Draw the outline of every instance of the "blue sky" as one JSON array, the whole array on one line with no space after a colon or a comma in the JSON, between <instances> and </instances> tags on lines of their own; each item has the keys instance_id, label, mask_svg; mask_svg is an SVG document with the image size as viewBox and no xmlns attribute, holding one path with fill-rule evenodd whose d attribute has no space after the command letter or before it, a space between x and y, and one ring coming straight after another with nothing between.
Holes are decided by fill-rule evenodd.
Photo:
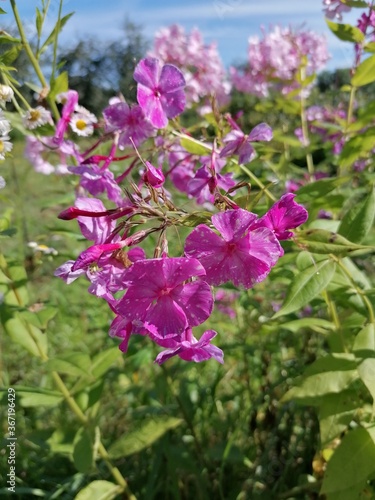
<instances>
[{"instance_id":1,"label":"blue sky","mask_svg":"<svg viewBox=\"0 0 375 500\"><path fill-rule=\"evenodd\" d=\"M322 0L190 0L186 1L168 0L157 1L147 0L75 0L64 0L64 14L74 10L75 14L64 28L61 39L67 44L86 35L96 36L99 44L101 39L117 40L121 35L121 25L126 17L141 26L145 37L152 40L153 35L159 28L175 23L182 25L187 31L196 26L200 29L206 42L217 41L219 52L226 66L246 61L248 36L259 34L262 24L267 30L270 26L278 24L283 25L303 26L318 33L326 35L331 59L328 65L329 70L336 67L349 67L352 63L352 45L339 41L331 34L326 26L322 10ZM40 5L40 0L18 0L18 6L21 14L32 32L35 7ZM51 26L58 8L59 0L51 0L51 12L48 21ZM345 22L354 22L360 11L356 10L344 18ZM9 24L5 19L9 16L2 16L4 26Z\"/></svg>"}]
</instances>

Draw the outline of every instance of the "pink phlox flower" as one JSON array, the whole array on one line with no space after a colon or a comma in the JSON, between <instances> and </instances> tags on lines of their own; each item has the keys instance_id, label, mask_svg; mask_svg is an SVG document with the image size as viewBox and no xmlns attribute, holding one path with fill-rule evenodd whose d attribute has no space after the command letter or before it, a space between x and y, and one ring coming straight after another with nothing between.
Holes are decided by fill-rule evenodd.
<instances>
[{"instance_id":1,"label":"pink phlox flower","mask_svg":"<svg viewBox=\"0 0 375 500\"><path fill-rule=\"evenodd\" d=\"M174 344L170 348L160 353L155 360L156 363L161 364L176 355L186 361L202 362L212 358L216 359L219 363L223 364L224 360L224 355L221 349L211 344L211 340L218 334L213 330L206 330L198 341L192 333L192 329L188 328L183 333L178 340L174 340L171 344Z\"/></svg>"},{"instance_id":2,"label":"pink phlox flower","mask_svg":"<svg viewBox=\"0 0 375 500\"><path fill-rule=\"evenodd\" d=\"M114 230L116 226L116 222L108 217L106 216L100 217L78 216L77 218L82 235L87 239L93 241L97 244L104 243L108 240L111 234ZM96 213L105 212L106 209L101 200L93 198L82 197L78 197L75 202L75 207L81 210ZM114 241L112 237L110 241Z\"/></svg>"},{"instance_id":3,"label":"pink phlox flower","mask_svg":"<svg viewBox=\"0 0 375 500\"><path fill-rule=\"evenodd\" d=\"M325 7L323 10L325 14L326 17L330 19L336 19L339 21L343 20L342 19L342 14L351 10L351 8L340 0L323 0L323 4Z\"/></svg>"},{"instance_id":4,"label":"pink phlox flower","mask_svg":"<svg viewBox=\"0 0 375 500\"><path fill-rule=\"evenodd\" d=\"M226 71L219 54L215 42L205 46L202 35L196 27L189 33L185 33L184 28L175 24L171 26L163 28L156 33L153 50L151 55L160 59L165 63L175 64L183 72L186 82L186 100L189 107L194 103L199 103L203 99L207 99L211 96L215 95L215 99L220 107L228 103L231 86L227 78Z\"/></svg>"},{"instance_id":5,"label":"pink phlox flower","mask_svg":"<svg viewBox=\"0 0 375 500\"><path fill-rule=\"evenodd\" d=\"M261 123L252 129L249 135L245 135L240 129L234 129L225 136L223 141L227 145L220 151L220 157L227 157L235 154L239 156L239 163L244 164L250 162L256 157L256 152L250 142L270 141L273 135L271 127L265 123Z\"/></svg>"},{"instance_id":6,"label":"pink phlox flower","mask_svg":"<svg viewBox=\"0 0 375 500\"><path fill-rule=\"evenodd\" d=\"M293 232L289 229L293 229L304 223L308 218L308 212L303 206L295 202L294 199L296 195L292 193L286 193L268 210L268 212L264 215L255 223L253 227L266 227L272 230L278 239L279 240L285 240L293 237Z\"/></svg>"},{"instance_id":7,"label":"pink phlox flower","mask_svg":"<svg viewBox=\"0 0 375 500\"><path fill-rule=\"evenodd\" d=\"M147 323L156 327L158 335L161 339L172 335L181 334L188 326L196 326L204 322L212 312L213 304L213 299L210 286L200 279L191 282L192 277L199 278L205 276L205 271L202 265L195 259L189 259L183 258L165 258L141 260L134 263L126 276L127 291L123 298L118 301L117 312L131 321L138 321L144 324Z\"/></svg>"},{"instance_id":8,"label":"pink phlox flower","mask_svg":"<svg viewBox=\"0 0 375 500\"><path fill-rule=\"evenodd\" d=\"M68 170L72 173L80 176L80 186L93 196L106 192L109 200L110 200L119 205L122 205L123 193L116 181L113 173L107 169L101 169L97 164L83 164L76 167L69 167Z\"/></svg>"},{"instance_id":9,"label":"pink phlox flower","mask_svg":"<svg viewBox=\"0 0 375 500\"><path fill-rule=\"evenodd\" d=\"M185 84L185 80L181 71L176 67L170 64L166 64L162 66L159 60L154 58L147 58L141 60L137 65L134 72L134 79L138 83L137 90L137 100L145 115L154 127L159 128L166 128L169 118L174 118L182 112L185 106L185 95L184 90Z\"/></svg>"},{"instance_id":10,"label":"pink phlox flower","mask_svg":"<svg viewBox=\"0 0 375 500\"><path fill-rule=\"evenodd\" d=\"M282 253L279 242L271 230L266 227L251 229L257 219L257 215L242 209L236 209L219 213L212 216L212 224L220 232L221 236L203 224L197 226L187 238L185 244L185 255L198 259L206 270L206 281L212 285L220 285L231 280L237 286L242 286L247 289L264 280Z\"/></svg>"},{"instance_id":11,"label":"pink phlox flower","mask_svg":"<svg viewBox=\"0 0 375 500\"><path fill-rule=\"evenodd\" d=\"M146 170L143 175L143 180L150 185L155 188L158 188L164 185L165 179L161 168L157 168L153 166L150 162L146 161L145 162Z\"/></svg>"},{"instance_id":12,"label":"pink phlox flower","mask_svg":"<svg viewBox=\"0 0 375 500\"><path fill-rule=\"evenodd\" d=\"M128 145L132 145L132 140L136 147L154 134L155 130L151 124L146 118L140 106L138 105L129 106L125 101L119 101L109 105L109 106L103 110L103 114L105 122L105 129L107 133L116 131L120 132L118 143L119 149L123 149Z\"/></svg>"},{"instance_id":13,"label":"pink phlox flower","mask_svg":"<svg viewBox=\"0 0 375 500\"><path fill-rule=\"evenodd\" d=\"M203 166L197 170L194 177L188 182L187 189L188 194L196 198L197 202L202 204L207 201L214 204L215 198L215 192L217 188L227 191L237 184L233 177L233 173L220 174L220 172L226 164L225 160L219 158L218 154L214 150L212 155L206 159L202 156Z\"/></svg>"},{"instance_id":14,"label":"pink phlox flower","mask_svg":"<svg viewBox=\"0 0 375 500\"><path fill-rule=\"evenodd\" d=\"M26 139L25 156L30 162L36 172L48 175L55 173L60 175L69 173L67 165L69 160L70 162L73 157L79 162L83 159L81 156L76 145L71 141L62 140L57 149L52 137L43 137L40 139L33 136L27 136ZM49 161L50 156L54 162L54 165ZM57 162L53 159L57 157Z\"/></svg>"},{"instance_id":15,"label":"pink phlox flower","mask_svg":"<svg viewBox=\"0 0 375 500\"><path fill-rule=\"evenodd\" d=\"M101 267L95 270L88 268L87 271L87 277L91 283L88 289L89 293L105 299L114 311L118 300L113 295L124 290L124 284L125 277L133 263L146 258L144 250L139 247L132 247L126 253L126 257L128 261L127 267L124 267L123 263L115 258L111 255L107 255L104 259L102 258L99 262Z\"/></svg>"},{"instance_id":16,"label":"pink phlox flower","mask_svg":"<svg viewBox=\"0 0 375 500\"><path fill-rule=\"evenodd\" d=\"M112 337L116 337L122 339L121 343L119 344L119 348L122 352L127 353L129 341L132 333L132 323L127 320L127 319L122 317L122 316L117 315L110 325L109 334Z\"/></svg>"},{"instance_id":17,"label":"pink phlox flower","mask_svg":"<svg viewBox=\"0 0 375 500\"><path fill-rule=\"evenodd\" d=\"M71 118L78 103L79 96L77 92L73 90L69 90L69 91L62 93L57 96L57 101L63 104L61 116L56 126L55 134L53 138L54 145L59 145L63 141L65 133L70 122Z\"/></svg>"},{"instance_id":18,"label":"pink phlox flower","mask_svg":"<svg viewBox=\"0 0 375 500\"><path fill-rule=\"evenodd\" d=\"M85 269L80 269L73 271L72 270L73 265L75 264L75 260L68 260L56 269L54 273L54 276L59 277L65 281L65 283L70 284L74 281L81 276L86 274L86 273Z\"/></svg>"}]
</instances>

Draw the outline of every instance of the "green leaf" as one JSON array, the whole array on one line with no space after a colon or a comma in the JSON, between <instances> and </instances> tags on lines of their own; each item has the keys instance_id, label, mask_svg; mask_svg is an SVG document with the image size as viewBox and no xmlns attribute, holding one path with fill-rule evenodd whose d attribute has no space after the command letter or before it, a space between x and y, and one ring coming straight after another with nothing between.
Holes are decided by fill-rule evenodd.
<instances>
[{"instance_id":1,"label":"green leaf","mask_svg":"<svg viewBox=\"0 0 375 500\"><path fill-rule=\"evenodd\" d=\"M131 455L149 447L169 430L173 429L181 424L184 420L176 418L163 416L164 417L154 417L151 419L143 421L141 425L135 430L133 430L125 434L116 441L109 449L109 455L114 459Z\"/></svg>"},{"instance_id":2,"label":"green leaf","mask_svg":"<svg viewBox=\"0 0 375 500\"><path fill-rule=\"evenodd\" d=\"M116 496L120 494L122 490L121 487L114 484L108 481L102 480L97 480L92 482L78 493L75 497L75 500L113 500Z\"/></svg>"},{"instance_id":3,"label":"green leaf","mask_svg":"<svg viewBox=\"0 0 375 500\"><path fill-rule=\"evenodd\" d=\"M36 26L38 37L40 38L42 30L43 20L43 16L37 6L36 8Z\"/></svg>"},{"instance_id":4,"label":"green leaf","mask_svg":"<svg viewBox=\"0 0 375 500\"><path fill-rule=\"evenodd\" d=\"M321 443L324 445L329 443L347 429L347 428L360 404L355 392L353 391L344 391L337 394L331 394L323 399L319 409L319 419Z\"/></svg>"},{"instance_id":5,"label":"green leaf","mask_svg":"<svg viewBox=\"0 0 375 500\"><path fill-rule=\"evenodd\" d=\"M3 320L4 329L13 342L25 348L27 351L35 356L40 357L47 354L47 336L34 326L26 322L22 318L22 313L16 312L13 316Z\"/></svg>"},{"instance_id":6,"label":"green leaf","mask_svg":"<svg viewBox=\"0 0 375 500\"><path fill-rule=\"evenodd\" d=\"M93 467L94 461L94 449L93 445L94 441L92 436L87 428L80 428L77 433L74 440L73 459L75 466L79 472L86 473Z\"/></svg>"},{"instance_id":7,"label":"green leaf","mask_svg":"<svg viewBox=\"0 0 375 500\"><path fill-rule=\"evenodd\" d=\"M75 12L71 12L60 19L55 25L49 36L47 38L43 45L41 47L37 55L39 57L46 49L50 44L54 42L56 36L62 29L67 22L74 13Z\"/></svg>"},{"instance_id":8,"label":"green leaf","mask_svg":"<svg viewBox=\"0 0 375 500\"><path fill-rule=\"evenodd\" d=\"M364 383L369 391L372 397L374 402L375 407L375 358L368 358L363 360L363 362L359 365L358 370L361 379Z\"/></svg>"},{"instance_id":9,"label":"green leaf","mask_svg":"<svg viewBox=\"0 0 375 500\"><path fill-rule=\"evenodd\" d=\"M362 352L370 351L369 352L375 353L375 326L373 323L369 323L358 333L355 339L353 347L353 351L359 355Z\"/></svg>"},{"instance_id":10,"label":"green leaf","mask_svg":"<svg viewBox=\"0 0 375 500\"><path fill-rule=\"evenodd\" d=\"M49 92L49 96L54 99L55 99L56 95L68 91L69 87L68 78L68 73L65 71L61 73L52 81L51 82L51 87Z\"/></svg>"},{"instance_id":11,"label":"green leaf","mask_svg":"<svg viewBox=\"0 0 375 500\"><path fill-rule=\"evenodd\" d=\"M2 8L0 8L0 14L6 14L7 12Z\"/></svg>"},{"instance_id":12,"label":"green leaf","mask_svg":"<svg viewBox=\"0 0 375 500\"><path fill-rule=\"evenodd\" d=\"M308 184L300 188L296 193L299 202L303 203L311 200L315 200L326 196L330 192L342 184L348 181L350 179L347 177L343 177L341 178L325 179L321 179L317 181Z\"/></svg>"},{"instance_id":13,"label":"green leaf","mask_svg":"<svg viewBox=\"0 0 375 500\"><path fill-rule=\"evenodd\" d=\"M359 43L363 42L365 37L363 32L359 28L349 25L350 24L335 23L327 19L326 18L326 23L333 34L338 38L343 41L348 41L354 43Z\"/></svg>"},{"instance_id":14,"label":"green leaf","mask_svg":"<svg viewBox=\"0 0 375 500\"><path fill-rule=\"evenodd\" d=\"M330 331L335 330L335 325L331 322L321 318L309 317L307 318L302 318L295 320L283 323L282 328L292 331L294 333L298 333L302 329L306 328L310 330L317 331L315 332L326 334Z\"/></svg>"},{"instance_id":15,"label":"green leaf","mask_svg":"<svg viewBox=\"0 0 375 500\"><path fill-rule=\"evenodd\" d=\"M199 156L204 156L209 154L210 150L211 149L205 146L199 141L193 138L183 137L185 138L181 138L180 143L183 148L188 152Z\"/></svg>"},{"instance_id":16,"label":"green leaf","mask_svg":"<svg viewBox=\"0 0 375 500\"><path fill-rule=\"evenodd\" d=\"M22 45L20 44L16 44L18 45L13 45L10 49L2 53L0 57L0 62L6 66L9 66L16 60L22 49ZM11 67L7 69L11 70Z\"/></svg>"},{"instance_id":17,"label":"green leaf","mask_svg":"<svg viewBox=\"0 0 375 500\"><path fill-rule=\"evenodd\" d=\"M342 0L342 4L343 3L348 6L354 8L366 8L368 7L368 3L366 1L358 0Z\"/></svg>"},{"instance_id":18,"label":"green leaf","mask_svg":"<svg viewBox=\"0 0 375 500\"><path fill-rule=\"evenodd\" d=\"M357 134L346 142L341 153L340 158L340 166L345 167L351 167L353 163L359 159L364 157L373 149L375 140L375 127L372 127L359 134Z\"/></svg>"},{"instance_id":19,"label":"green leaf","mask_svg":"<svg viewBox=\"0 0 375 500\"><path fill-rule=\"evenodd\" d=\"M95 378L99 378L103 375L112 367L115 362L122 354L118 347L113 347L101 352L94 357L91 366L91 373Z\"/></svg>"},{"instance_id":20,"label":"green leaf","mask_svg":"<svg viewBox=\"0 0 375 500\"><path fill-rule=\"evenodd\" d=\"M360 243L367 235L373 226L375 215L375 192L373 188L367 198L360 203L355 204L344 216L338 229L338 233L342 235L349 240L355 243Z\"/></svg>"},{"instance_id":21,"label":"green leaf","mask_svg":"<svg viewBox=\"0 0 375 500\"><path fill-rule=\"evenodd\" d=\"M20 399L20 405L23 407L55 406L56 406L62 402L63 398L61 394L55 391L51 391L43 389L39 389L23 387L21 388L16 386L16 397Z\"/></svg>"},{"instance_id":22,"label":"green leaf","mask_svg":"<svg viewBox=\"0 0 375 500\"><path fill-rule=\"evenodd\" d=\"M50 371L54 371L65 374L75 376L89 375L91 363L90 357L85 353L76 353L72 352L65 355L48 360L45 365L46 369Z\"/></svg>"},{"instance_id":23,"label":"green leaf","mask_svg":"<svg viewBox=\"0 0 375 500\"><path fill-rule=\"evenodd\" d=\"M323 481L321 493L330 494L335 494L335 498L342 498L340 494L358 485L359 491L365 486L368 478L375 470L375 445L366 429L359 427L347 433L329 461L328 460L327 469ZM351 498L359 498L355 496Z\"/></svg>"},{"instance_id":24,"label":"green leaf","mask_svg":"<svg viewBox=\"0 0 375 500\"><path fill-rule=\"evenodd\" d=\"M191 227L195 227L199 225L200 224L208 224L206 223L211 221L212 213L208 212L194 212L181 218L180 221L184 226Z\"/></svg>"},{"instance_id":25,"label":"green leaf","mask_svg":"<svg viewBox=\"0 0 375 500\"><path fill-rule=\"evenodd\" d=\"M364 60L357 68L355 73L351 80L351 84L356 87L360 87L367 84L371 83L375 81L375 55L373 55Z\"/></svg>"},{"instance_id":26,"label":"green leaf","mask_svg":"<svg viewBox=\"0 0 375 500\"><path fill-rule=\"evenodd\" d=\"M280 310L274 315L272 319L294 312L308 304L316 296L327 287L334 274L336 265L330 260L325 260L307 268L296 276L293 280L287 292L286 298Z\"/></svg>"},{"instance_id":27,"label":"green leaf","mask_svg":"<svg viewBox=\"0 0 375 500\"><path fill-rule=\"evenodd\" d=\"M359 245L348 240L339 234L322 229L310 229L298 232L295 236L295 242L306 250L307 250L313 253L325 254L343 255L358 250L365 250L372 251L375 249L369 246Z\"/></svg>"}]
</instances>

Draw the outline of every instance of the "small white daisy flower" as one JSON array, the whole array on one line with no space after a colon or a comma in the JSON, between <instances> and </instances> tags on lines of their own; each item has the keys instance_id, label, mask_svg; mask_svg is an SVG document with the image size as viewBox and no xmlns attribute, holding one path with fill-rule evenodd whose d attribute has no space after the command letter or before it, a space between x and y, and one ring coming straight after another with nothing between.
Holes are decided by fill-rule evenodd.
<instances>
[{"instance_id":1,"label":"small white daisy flower","mask_svg":"<svg viewBox=\"0 0 375 500\"><path fill-rule=\"evenodd\" d=\"M0 84L0 103L5 102L10 102L12 99L14 95L13 89L9 86L8 85Z\"/></svg>"},{"instance_id":2,"label":"small white daisy flower","mask_svg":"<svg viewBox=\"0 0 375 500\"><path fill-rule=\"evenodd\" d=\"M1 114L0 115L0 136L8 135L11 129L11 126L9 121Z\"/></svg>"},{"instance_id":3,"label":"small white daisy flower","mask_svg":"<svg viewBox=\"0 0 375 500\"><path fill-rule=\"evenodd\" d=\"M78 135L83 136L89 136L93 134L94 128L94 124L97 123L97 119L95 115L90 112L85 108L81 106L77 105L73 114L70 121L70 126L73 131Z\"/></svg>"},{"instance_id":4,"label":"small white daisy flower","mask_svg":"<svg viewBox=\"0 0 375 500\"><path fill-rule=\"evenodd\" d=\"M5 159L5 155L12 150L13 146L13 145L10 141L10 137L6 135L1 137L0 138L0 160L4 160Z\"/></svg>"},{"instance_id":5,"label":"small white daisy flower","mask_svg":"<svg viewBox=\"0 0 375 500\"><path fill-rule=\"evenodd\" d=\"M27 129L32 130L42 125L49 124L53 124L51 113L42 106L38 106L37 108L31 109L27 111L23 118L23 124Z\"/></svg>"}]
</instances>

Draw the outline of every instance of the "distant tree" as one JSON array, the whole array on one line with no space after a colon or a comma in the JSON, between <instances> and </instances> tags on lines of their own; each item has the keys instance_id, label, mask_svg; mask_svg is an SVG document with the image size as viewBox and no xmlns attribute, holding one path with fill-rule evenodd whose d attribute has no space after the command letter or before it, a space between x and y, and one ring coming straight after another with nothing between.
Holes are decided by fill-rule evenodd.
<instances>
[{"instance_id":1,"label":"distant tree","mask_svg":"<svg viewBox=\"0 0 375 500\"><path fill-rule=\"evenodd\" d=\"M96 113L101 111L108 103L109 98L121 92L128 101L136 101L136 89L133 74L136 64L147 52L148 44L143 36L139 26L126 19L124 23L124 36L119 40L98 43L97 39L85 37L77 42L73 47L61 53L59 61L63 70L67 71L69 75L69 86L79 92L81 104Z\"/></svg>"}]
</instances>

